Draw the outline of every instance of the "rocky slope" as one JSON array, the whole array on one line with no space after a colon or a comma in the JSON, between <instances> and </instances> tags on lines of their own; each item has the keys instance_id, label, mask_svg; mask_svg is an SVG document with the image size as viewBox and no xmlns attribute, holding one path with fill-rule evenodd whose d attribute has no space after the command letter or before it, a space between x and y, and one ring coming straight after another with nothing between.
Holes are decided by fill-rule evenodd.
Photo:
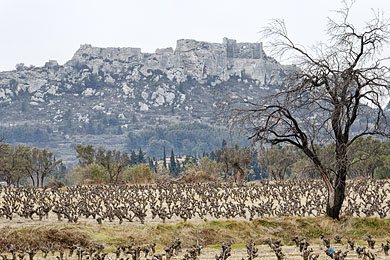
<instances>
[{"instance_id":1,"label":"rocky slope","mask_svg":"<svg viewBox=\"0 0 390 260\"><path fill-rule=\"evenodd\" d=\"M142 53L140 48L100 48L89 45L83 45L77 50L72 59L63 65L59 65L56 61L49 61L42 67L27 67L22 64L18 64L15 71L0 72L0 112L0 124L5 132L20 126L24 128L44 129L52 143L59 145L66 139L76 142L109 143L107 136L115 133L124 136L127 131L141 130L152 126L197 121L213 125L216 102L227 96L238 95L253 99L260 98L270 91L276 91L284 75L285 68L264 53L261 43L238 43L234 40L224 38L222 43L211 43L192 40L178 40L176 48L157 49L155 53ZM91 135L88 140L84 139L87 134Z\"/></svg>"}]
</instances>

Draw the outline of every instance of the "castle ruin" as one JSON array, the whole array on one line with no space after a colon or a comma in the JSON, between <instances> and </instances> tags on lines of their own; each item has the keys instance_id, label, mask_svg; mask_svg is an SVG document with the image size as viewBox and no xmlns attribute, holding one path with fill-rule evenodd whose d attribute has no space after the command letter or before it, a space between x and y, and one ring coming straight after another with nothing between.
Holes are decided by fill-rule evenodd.
<instances>
[{"instance_id":1,"label":"castle ruin","mask_svg":"<svg viewBox=\"0 0 390 260\"><path fill-rule=\"evenodd\" d=\"M237 41L232 39L228 39L229 38L223 38L223 44L226 50L227 59L228 58L234 58L255 59L263 59L264 57L263 47L261 42L259 43L237 43Z\"/></svg>"}]
</instances>

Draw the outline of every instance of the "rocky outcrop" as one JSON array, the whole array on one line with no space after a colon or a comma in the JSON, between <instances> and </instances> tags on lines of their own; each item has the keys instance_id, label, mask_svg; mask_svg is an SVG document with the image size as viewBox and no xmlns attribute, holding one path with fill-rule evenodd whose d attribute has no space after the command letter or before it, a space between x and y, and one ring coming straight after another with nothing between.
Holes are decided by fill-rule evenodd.
<instances>
[{"instance_id":1,"label":"rocky outcrop","mask_svg":"<svg viewBox=\"0 0 390 260\"><path fill-rule=\"evenodd\" d=\"M157 49L155 53L142 53L140 48L100 48L85 44L78 49L72 59L62 66L55 61L51 60L42 67L27 67L22 64L17 65L17 70L0 73L0 103L6 106L22 101L45 110L50 105L67 102L69 96L87 98L91 100L111 97L113 101L105 105L105 109L118 110L110 105L118 102L127 104L123 112L141 112L152 111L162 106L168 106L180 111L188 111L195 107L194 101L209 105L215 103L215 95L212 102L204 95L213 94L216 90L224 91L231 85L239 85L240 80L245 87L240 92L253 90L257 95L262 93L257 89L266 89L270 86L279 84L284 74L284 67L271 58L266 56L260 43L238 43L234 40L224 38L222 43L213 43L182 39L177 41L177 45L175 51L171 48ZM97 104L93 101L92 110Z\"/></svg>"},{"instance_id":2,"label":"rocky outcrop","mask_svg":"<svg viewBox=\"0 0 390 260\"><path fill-rule=\"evenodd\" d=\"M124 63L130 66L138 64L144 65L145 69L160 70L168 75L168 77L177 82L181 82L186 80L188 76L197 80L201 80L210 76L215 76L227 81L230 76L236 75L240 76L244 75L259 81L263 84L267 74L270 75L278 75L274 72L282 69L280 65L265 55L261 43L238 43L234 40L224 38L222 43L211 43L185 39L178 40L175 51L171 48L157 49L155 53L142 53L140 48L100 48L89 45L82 45L68 64L71 65L82 63L94 68L95 73L99 69L104 68L104 61L110 61L117 66L123 66ZM278 80L281 78L276 78L273 80Z\"/></svg>"},{"instance_id":3,"label":"rocky outcrop","mask_svg":"<svg viewBox=\"0 0 390 260\"><path fill-rule=\"evenodd\" d=\"M179 122L191 122L195 120L207 123L213 123L215 110L217 102L224 97L238 95L254 100L262 98L265 94L274 91L280 86L286 68L264 53L261 43L238 43L234 40L224 38L222 43L212 43L186 39L178 40L176 48L161 48L152 53L144 53L138 48L99 48L87 44L81 45L71 60L62 65L53 60L49 61L42 67L27 67L20 63L14 71L0 72L0 105L5 113L0 113L0 127L30 126L47 127L51 135L64 136L86 133L94 134L120 132L117 128L122 128L124 133L128 130L137 130L156 125L164 125Z\"/></svg>"}]
</instances>

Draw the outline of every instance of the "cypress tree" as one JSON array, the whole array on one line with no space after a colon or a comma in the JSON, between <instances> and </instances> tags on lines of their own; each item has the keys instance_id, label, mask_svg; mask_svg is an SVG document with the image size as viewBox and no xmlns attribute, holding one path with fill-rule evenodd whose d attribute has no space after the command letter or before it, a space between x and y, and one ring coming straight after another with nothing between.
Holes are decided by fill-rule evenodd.
<instances>
[{"instance_id":1,"label":"cypress tree","mask_svg":"<svg viewBox=\"0 0 390 260\"><path fill-rule=\"evenodd\" d=\"M130 159L130 165L132 166L137 164L138 162L138 158L134 150L131 150Z\"/></svg>"},{"instance_id":2,"label":"cypress tree","mask_svg":"<svg viewBox=\"0 0 390 260\"><path fill-rule=\"evenodd\" d=\"M137 164L146 163L145 156L145 155L142 150L143 149L139 148L138 158L137 162L139 163Z\"/></svg>"},{"instance_id":3,"label":"cypress tree","mask_svg":"<svg viewBox=\"0 0 390 260\"><path fill-rule=\"evenodd\" d=\"M165 145L163 148L163 164L164 168L167 168L166 155Z\"/></svg>"},{"instance_id":4,"label":"cypress tree","mask_svg":"<svg viewBox=\"0 0 390 260\"><path fill-rule=\"evenodd\" d=\"M211 151L210 154L210 156L209 156L211 160L216 160L216 155L214 151Z\"/></svg>"},{"instance_id":5,"label":"cypress tree","mask_svg":"<svg viewBox=\"0 0 390 260\"><path fill-rule=\"evenodd\" d=\"M227 146L227 143L225 139L223 139L222 144L222 149Z\"/></svg>"},{"instance_id":6,"label":"cypress tree","mask_svg":"<svg viewBox=\"0 0 390 260\"><path fill-rule=\"evenodd\" d=\"M173 149L171 150L170 165L170 172L175 176L177 176L176 161L174 154Z\"/></svg>"}]
</instances>

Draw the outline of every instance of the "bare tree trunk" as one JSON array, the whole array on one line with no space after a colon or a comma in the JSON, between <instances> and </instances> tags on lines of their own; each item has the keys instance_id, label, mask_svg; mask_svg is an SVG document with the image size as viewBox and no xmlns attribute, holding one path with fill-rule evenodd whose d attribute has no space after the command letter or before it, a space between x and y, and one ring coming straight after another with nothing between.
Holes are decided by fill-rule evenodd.
<instances>
[{"instance_id":1,"label":"bare tree trunk","mask_svg":"<svg viewBox=\"0 0 390 260\"><path fill-rule=\"evenodd\" d=\"M335 183L332 185L332 189L328 190L328 200L326 210L328 216L334 219L340 219L340 213L345 197L345 191L347 171L348 160L347 155L346 143L341 140L337 140L336 143L336 175Z\"/></svg>"},{"instance_id":2,"label":"bare tree trunk","mask_svg":"<svg viewBox=\"0 0 390 260\"><path fill-rule=\"evenodd\" d=\"M35 184L35 180L33 176L31 175L30 174L30 178L32 181L32 185L34 188Z\"/></svg>"},{"instance_id":3,"label":"bare tree trunk","mask_svg":"<svg viewBox=\"0 0 390 260\"><path fill-rule=\"evenodd\" d=\"M43 173L41 176L41 184L40 182L41 187L43 187L45 175Z\"/></svg>"},{"instance_id":4,"label":"bare tree trunk","mask_svg":"<svg viewBox=\"0 0 390 260\"><path fill-rule=\"evenodd\" d=\"M117 171L115 175L115 179L114 177L115 181L114 181L116 185L119 181L119 177L121 172L121 169L117 169Z\"/></svg>"},{"instance_id":5,"label":"bare tree trunk","mask_svg":"<svg viewBox=\"0 0 390 260\"><path fill-rule=\"evenodd\" d=\"M344 178L337 177L336 179L336 183L335 187L332 191L328 191L328 200L326 208L326 212L327 216L331 217L331 218L339 220L340 216L340 212L345 198L345 184L346 178L344 175Z\"/></svg>"},{"instance_id":6,"label":"bare tree trunk","mask_svg":"<svg viewBox=\"0 0 390 260\"><path fill-rule=\"evenodd\" d=\"M8 175L7 174L5 179L8 187L9 186L12 184L12 178Z\"/></svg>"}]
</instances>

